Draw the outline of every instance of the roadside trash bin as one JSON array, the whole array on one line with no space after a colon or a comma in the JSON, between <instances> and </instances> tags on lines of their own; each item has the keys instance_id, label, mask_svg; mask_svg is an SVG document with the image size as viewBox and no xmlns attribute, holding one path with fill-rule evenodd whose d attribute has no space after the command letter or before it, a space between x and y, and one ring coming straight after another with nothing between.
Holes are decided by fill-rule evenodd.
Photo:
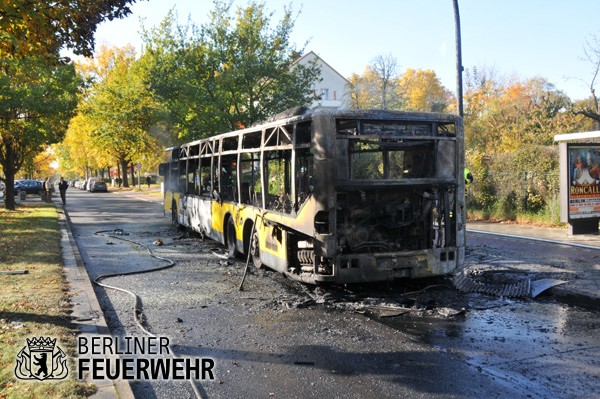
<instances>
[{"instance_id":1,"label":"roadside trash bin","mask_svg":"<svg viewBox=\"0 0 600 399\"><path fill-rule=\"evenodd\" d=\"M18 191L18 199L21 201L25 201L26 199L26 192L24 191Z\"/></svg>"}]
</instances>

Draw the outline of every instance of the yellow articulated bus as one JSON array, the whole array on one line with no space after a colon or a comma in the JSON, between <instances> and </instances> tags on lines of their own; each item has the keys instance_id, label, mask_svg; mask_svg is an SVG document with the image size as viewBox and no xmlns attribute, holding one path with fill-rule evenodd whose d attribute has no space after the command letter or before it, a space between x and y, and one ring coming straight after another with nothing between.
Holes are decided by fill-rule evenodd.
<instances>
[{"instance_id":1,"label":"yellow articulated bus","mask_svg":"<svg viewBox=\"0 0 600 399\"><path fill-rule=\"evenodd\" d=\"M464 262L464 142L462 118L450 114L362 110L301 110L264 124L214 136L167 149L167 161L159 166L165 182L164 207L175 222L226 245L230 256L249 255L256 267L266 266L297 280L310 283L354 283L425 277L450 274Z\"/></svg>"}]
</instances>

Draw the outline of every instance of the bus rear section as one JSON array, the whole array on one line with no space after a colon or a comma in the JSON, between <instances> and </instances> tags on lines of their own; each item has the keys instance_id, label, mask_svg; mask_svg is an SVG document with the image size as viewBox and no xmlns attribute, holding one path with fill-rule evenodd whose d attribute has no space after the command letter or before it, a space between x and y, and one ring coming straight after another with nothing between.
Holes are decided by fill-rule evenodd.
<instances>
[{"instance_id":1,"label":"bus rear section","mask_svg":"<svg viewBox=\"0 0 600 399\"><path fill-rule=\"evenodd\" d=\"M462 119L452 115L417 113L359 112L313 118L314 140L315 207L313 236L288 241L297 247L290 251L293 267L289 269L289 275L303 281L314 282L352 283L438 276L450 274L464 262L464 182L462 178L463 152Z\"/></svg>"}]
</instances>

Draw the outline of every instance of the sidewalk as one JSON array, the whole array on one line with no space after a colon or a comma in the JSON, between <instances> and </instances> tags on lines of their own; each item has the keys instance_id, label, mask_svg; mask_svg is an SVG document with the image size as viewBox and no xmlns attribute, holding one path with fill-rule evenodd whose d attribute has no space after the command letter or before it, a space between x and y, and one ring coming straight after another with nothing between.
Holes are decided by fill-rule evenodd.
<instances>
[{"instance_id":1,"label":"sidewalk","mask_svg":"<svg viewBox=\"0 0 600 399\"><path fill-rule=\"evenodd\" d=\"M88 275L69 225L67 212L60 203L60 199L54 198L54 202L59 216L59 224L62 233L61 246L65 276L68 280L72 299L73 310L71 315L74 322L81 334L92 335L110 335L110 331L107 325L101 308ZM133 398L133 394L129 385L126 381L107 381L89 381L96 385L98 390L91 398L94 399Z\"/></svg>"},{"instance_id":2,"label":"sidewalk","mask_svg":"<svg viewBox=\"0 0 600 399\"><path fill-rule=\"evenodd\" d=\"M67 212L60 202L60 198L55 194L53 198L53 202L57 209L58 215L58 223L61 230L61 249L63 260L63 268L65 276L69 284L69 292L72 304L72 321L77 327L81 334L92 335L98 334L103 335L110 335L110 331L107 325L101 308L88 275L69 225ZM93 399L130 399L134 397L129 384L125 381L107 381L89 381L97 386L97 392L90 397ZM27 195L25 203L42 202L39 195Z\"/></svg>"},{"instance_id":3,"label":"sidewalk","mask_svg":"<svg viewBox=\"0 0 600 399\"><path fill-rule=\"evenodd\" d=\"M517 236L529 239L553 243L557 245L567 245L582 249L582 257L600 257L600 235L569 235L567 229L530 226L513 224L478 222L467 222L467 237L471 234L490 234L498 236ZM572 304L579 305L600 309L600 261L591 267L573 260L570 264L570 270L564 270L574 277L568 283L551 288L550 293Z\"/></svg>"}]
</instances>

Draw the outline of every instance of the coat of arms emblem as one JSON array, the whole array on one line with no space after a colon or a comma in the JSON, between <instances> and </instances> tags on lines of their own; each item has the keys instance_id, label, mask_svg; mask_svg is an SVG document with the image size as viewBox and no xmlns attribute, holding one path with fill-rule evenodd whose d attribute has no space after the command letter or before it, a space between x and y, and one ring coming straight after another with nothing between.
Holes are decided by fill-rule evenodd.
<instances>
[{"instance_id":1,"label":"coat of arms emblem","mask_svg":"<svg viewBox=\"0 0 600 399\"><path fill-rule=\"evenodd\" d=\"M53 380L66 378L68 374L67 361L66 355L60 347L56 346L56 339L52 339L48 337L31 338L26 339L28 345L22 348L17 355L16 359L15 374L16 378L23 380L37 380L41 381L55 379Z\"/></svg>"}]
</instances>

